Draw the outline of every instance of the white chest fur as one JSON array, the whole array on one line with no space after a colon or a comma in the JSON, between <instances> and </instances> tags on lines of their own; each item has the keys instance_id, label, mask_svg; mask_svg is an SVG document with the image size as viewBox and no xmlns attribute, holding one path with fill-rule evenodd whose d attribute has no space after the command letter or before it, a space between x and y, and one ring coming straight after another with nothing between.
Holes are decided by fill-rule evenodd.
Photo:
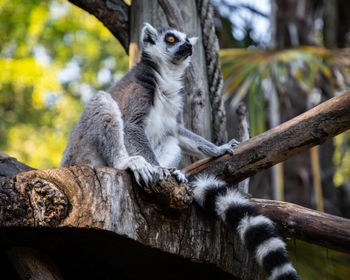
<instances>
[{"instance_id":1,"label":"white chest fur","mask_svg":"<svg viewBox=\"0 0 350 280\"><path fill-rule=\"evenodd\" d=\"M182 97L179 92L182 87L182 82L175 80L170 81L165 79L158 79L160 82L155 92L154 104L145 120L145 132L148 138L160 165L166 167L172 167L179 156L180 150L177 138L177 116L182 108Z\"/></svg>"}]
</instances>

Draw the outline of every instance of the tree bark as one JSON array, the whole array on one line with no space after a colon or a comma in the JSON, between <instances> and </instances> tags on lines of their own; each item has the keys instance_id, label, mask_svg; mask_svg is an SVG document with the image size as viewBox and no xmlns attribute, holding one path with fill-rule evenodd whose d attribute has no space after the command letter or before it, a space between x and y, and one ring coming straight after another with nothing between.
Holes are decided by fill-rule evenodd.
<instances>
[{"instance_id":1,"label":"tree bark","mask_svg":"<svg viewBox=\"0 0 350 280\"><path fill-rule=\"evenodd\" d=\"M275 14L271 17L272 23L273 36L271 39L271 47L278 48L289 47L303 45L313 45L317 44L316 39L316 34L314 26L314 22L317 15L316 11L320 5L322 5L321 1L313 0L273 0L272 4Z\"/></svg>"}]
</instances>

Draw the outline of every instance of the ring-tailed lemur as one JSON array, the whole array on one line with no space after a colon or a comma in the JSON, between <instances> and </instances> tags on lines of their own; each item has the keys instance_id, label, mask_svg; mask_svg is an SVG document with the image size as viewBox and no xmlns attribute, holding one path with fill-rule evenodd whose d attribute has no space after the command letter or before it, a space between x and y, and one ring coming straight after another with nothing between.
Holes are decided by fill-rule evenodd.
<instances>
[{"instance_id":1,"label":"ring-tailed lemur","mask_svg":"<svg viewBox=\"0 0 350 280\"><path fill-rule=\"evenodd\" d=\"M142 30L140 40L143 46L140 62L134 67L114 86L107 92L99 91L89 102L84 110L78 123L73 130L70 136L60 166L86 165L99 166L109 166L120 169L130 169L139 185L153 183L173 173L180 182L188 180L180 170L168 169L175 167L179 164L182 151L196 156L209 156L214 157L233 152L233 147L239 143L234 139L228 143L221 146L217 146L186 129L183 125L182 117L183 103L183 78L184 72L189 63L193 46L198 38L187 38L186 34L172 28L165 28L157 29L146 23ZM273 275L280 275L279 271L287 271L285 267L280 267L278 258L282 256L286 259L286 252L283 248L284 244L279 238L269 243L259 235L267 236L265 230L271 226L271 237L276 236L270 220L257 215L243 198L231 200L234 192L228 191L224 196L223 184L211 178L203 179L195 181L195 198L199 204L205 207L209 206L229 224L228 217L239 216L244 217L238 229L250 251L257 247L259 252L258 262L262 263L269 273L272 268L272 279L299 279L295 278L277 278ZM254 248L249 244L255 228L259 228L262 220L266 222L254 240ZM216 191L220 196L209 195ZM277 253L282 249L284 250L282 255ZM264 264L268 258L269 265Z\"/></svg>"},{"instance_id":2,"label":"ring-tailed lemur","mask_svg":"<svg viewBox=\"0 0 350 280\"><path fill-rule=\"evenodd\" d=\"M83 165L102 166L109 166L121 169L131 169L138 183L142 180L146 185L151 181L155 183L161 178L170 174L168 168L177 166L180 161L182 151L198 156L218 156L228 153L233 153L232 147L238 143L235 139L221 146L217 146L186 129L182 123L183 97L183 76L192 54L192 47L196 42L198 38L189 38L183 33L171 28L156 29L146 23L142 30L140 41L144 44L140 62L133 68L114 86L107 92L99 91L89 102L84 110L80 119L71 134L61 162L61 166ZM177 169L173 172L179 181L186 181L185 176Z\"/></svg>"}]
</instances>

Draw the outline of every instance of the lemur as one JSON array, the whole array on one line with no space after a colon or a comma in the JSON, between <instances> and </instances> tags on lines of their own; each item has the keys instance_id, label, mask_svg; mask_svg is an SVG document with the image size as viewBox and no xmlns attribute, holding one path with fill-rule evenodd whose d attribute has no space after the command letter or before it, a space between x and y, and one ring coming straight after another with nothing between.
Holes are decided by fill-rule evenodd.
<instances>
[{"instance_id":1,"label":"lemur","mask_svg":"<svg viewBox=\"0 0 350 280\"><path fill-rule=\"evenodd\" d=\"M173 28L155 28L146 22L141 32L140 41L142 45L141 60L115 85L107 91L99 91L87 104L79 121L72 131L61 162L62 167L83 165L98 166L108 166L120 169L130 169L139 185L153 183L173 174L179 182L187 182L186 175L176 168L180 161L182 152L197 156L217 157L227 153L233 154L233 147L239 143L234 139L223 145L217 146L185 128L183 124L182 114L184 101L183 76L191 58L193 46L197 41L196 37L189 38L183 33ZM220 217L237 232L250 253L254 255L259 264L263 266L272 279L299 279L288 257L284 242L279 238L272 223L268 218L257 214L250 202L239 193L228 188L225 183L209 176L203 176L193 181L194 197L198 204Z\"/></svg>"}]
</instances>

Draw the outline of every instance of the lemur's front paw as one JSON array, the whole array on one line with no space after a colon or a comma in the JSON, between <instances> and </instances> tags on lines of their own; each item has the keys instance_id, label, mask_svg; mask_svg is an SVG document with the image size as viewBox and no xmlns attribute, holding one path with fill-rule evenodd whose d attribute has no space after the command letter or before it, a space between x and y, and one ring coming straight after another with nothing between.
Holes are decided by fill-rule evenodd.
<instances>
[{"instance_id":1,"label":"lemur's front paw","mask_svg":"<svg viewBox=\"0 0 350 280\"><path fill-rule=\"evenodd\" d=\"M149 163L141 156L132 156L128 158L127 157L127 162L126 164L129 169L133 172L135 179L139 186L140 184L141 186L141 179L147 186L152 180L153 182L154 173L156 172L153 166Z\"/></svg>"},{"instance_id":2,"label":"lemur's front paw","mask_svg":"<svg viewBox=\"0 0 350 280\"><path fill-rule=\"evenodd\" d=\"M235 139L232 139L226 144L229 145L232 147L234 147L238 145L239 144L241 143Z\"/></svg>"},{"instance_id":3,"label":"lemur's front paw","mask_svg":"<svg viewBox=\"0 0 350 280\"><path fill-rule=\"evenodd\" d=\"M175 169L172 173L172 175L174 175L176 179L179 183L187 183L188 181L185 175L182 171L176 169L176 171Z\"/></svg>"},{"instance_id":4,"label":"lemur's front paw","mask_svg":"<svg viewBox=\"0 0 350 280\"><path fill-rule=\"evenodd\" d=\"M162 180L167 178L171 176L170 170L168 168L160 167L162 166L158 166L156 167L155 168L156 172L154 174L153 179L153 183L158 183L159 180Z\"/></svg>"},{"instance_id":5,"label":"lemur's front paw","mask_svg":"<svg viewBox=\"0 0 350 280\"><path fill-rule=\"evenodd\" d=\"M179 183L187 183L187 179L184 173L183 173L179 170L173 168L169 168L161 167L157 166L159 167L156 167L157 172L155 173L156 177L154 181L152 182L156 183L160 180L166 179L172 175L174 175L176 179Z\"/></svg>"},{"instance_id":6,"label":"lemur's front paw","mask_svg":"<svg viewBox=\"0 0 350 280\"><path fill-rule=\"evenodd\" d=\"M233 139L232 140L225 144L221 146L220 147L222 151L222 154L228 153L232 155L234 154L234 149L232 148L236 146L240 143L237 140Z\"/></svg>"}]
</instances>

